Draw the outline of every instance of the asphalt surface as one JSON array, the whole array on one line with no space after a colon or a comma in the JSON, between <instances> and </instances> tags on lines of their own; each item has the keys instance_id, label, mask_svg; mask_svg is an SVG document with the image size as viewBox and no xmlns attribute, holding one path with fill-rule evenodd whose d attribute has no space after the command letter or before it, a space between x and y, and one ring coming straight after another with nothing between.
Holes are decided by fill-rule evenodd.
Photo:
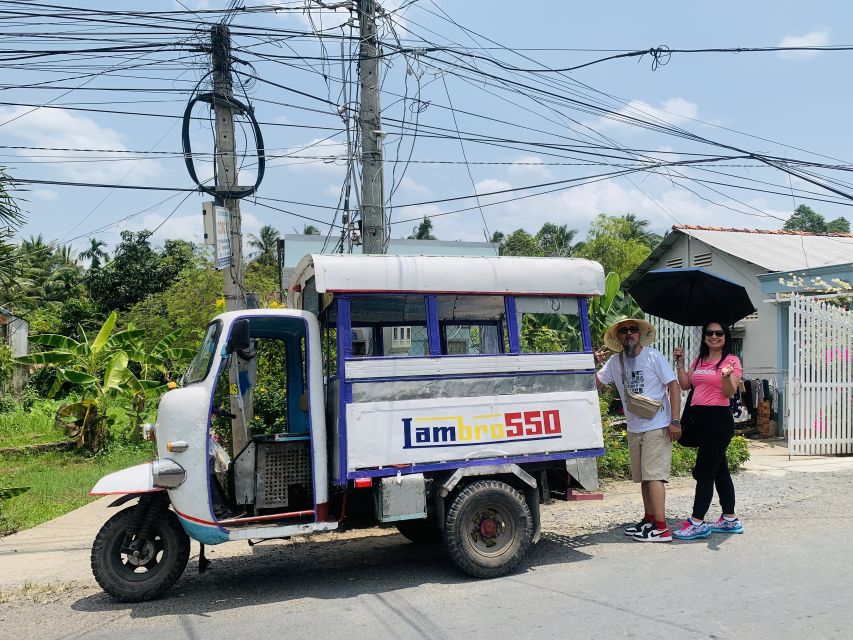
<instances>
[{"instance_id":1,"label":"asphalt surface","mask_svg":"<svg viewBox=\"0 0 853 640\"><path fill-rule=\"evenodd\" d=\"M254 547L234 543L211 549L212 569L199 575L193 559L178 584L159 601L139 604L117 604L99 590L88 575L73 575L73 562L58 566L55 580L7 587L0 601L0 637L31 638L199 638L307 637L318 634L363 638L576 638L610 637L643 638L683 635L712 638L848 638L853 636L853 580L850 576L853 548L847 538L853 511L853 458L832 458L789 461L777 451L758 450L747 472L734 477L746 532L742 535L716 534L707 540L643 545L621 535L621 525L632 520L639 500L631 484L610 485L603 502L557 503L543 508L544 535L514 575L488 581L468 579L453 566L440 547L417 547L390 530L261 544ZM674 481L667 508L675 515L688 509L692 498L689 480ZM0 544L0 566L18 570L21 562L7 540ZM37 570L41 556L33 546L20 550ZM63 541L68 556L79 554L70 538ZM11 583L10 573L0 568L0 586Z\"/></svg>"}]
</instances>

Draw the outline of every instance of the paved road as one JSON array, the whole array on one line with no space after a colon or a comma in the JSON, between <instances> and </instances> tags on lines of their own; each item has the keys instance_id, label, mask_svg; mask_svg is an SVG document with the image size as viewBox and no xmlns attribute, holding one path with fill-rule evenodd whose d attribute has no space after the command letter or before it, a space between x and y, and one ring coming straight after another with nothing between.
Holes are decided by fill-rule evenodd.
<instances>
[{"instance_id":1,"label":"paved road","mask_svg":"<svg viewBox=\"0 0 853 640\"><path fill-rule=\"evenodd\" d=\"M0 636L17 638L150 638L154 632L163 637L212 639L343 634L348 638L577 638L610 637L646 638L682 635L713 638L849 638L853 633L853 578L849 577L853 551L849 538L853 508L853 463L848 459L786 464L781 457L770 463L761 459L738 480L747 534L686 543L644 545L625 539L614 521L632 513L631 494L617 492L600 506L559 504L548 508L545 534L517 574L488 582L464 579L438 548L419 548L392 534L376 529L371 537L310 540L297 543L264 543L238 555L213 554L214 566L202 576L191 566L166 599L135 605L113 603L84 577L76 584L52 589L24 588L0 605ZM611 523L590 534L568 521L582 508L606 514ZM689 503L689 482L673 491L671 506L684 510Z\"/></svg>"}]
</instances>

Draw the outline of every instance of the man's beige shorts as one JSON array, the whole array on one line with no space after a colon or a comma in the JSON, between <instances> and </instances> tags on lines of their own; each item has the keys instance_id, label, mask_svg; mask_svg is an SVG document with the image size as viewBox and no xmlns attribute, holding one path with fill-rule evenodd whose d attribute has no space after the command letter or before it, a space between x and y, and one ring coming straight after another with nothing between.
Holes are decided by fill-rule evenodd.
<instances>
[{"instance_id":1,"label":"man's beige shorts","mask_svg":"<svg viewBox=\"0 0 853 640\"><path fill-rule=\"evenodd\" d=\"M658 480L667 482L670 476L672 453L672 443L668 434L668 427L638 433L628 433L628 440L632 472L632 481L637 482Z\"/></svg>"}]
</instances>

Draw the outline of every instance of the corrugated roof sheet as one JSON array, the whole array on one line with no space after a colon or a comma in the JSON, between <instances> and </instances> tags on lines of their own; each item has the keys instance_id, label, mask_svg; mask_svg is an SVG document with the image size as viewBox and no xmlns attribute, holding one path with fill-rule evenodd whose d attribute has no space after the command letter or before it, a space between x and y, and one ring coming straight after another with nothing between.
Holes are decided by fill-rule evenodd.
<instances>
[{"instance_id":1,"label":"corrugated roof sheet","mask_svg":"<svg viewBox=\"0 0 853 640\"><path fill-rule=\"evenodd\" d=\"M836 234L818 235L801 232L776 230L735 229L703 226L679 225L673 228L691 236L715 248L772 271L787 271L853 262L853 234Z\"/></svg>"}]
</instances>

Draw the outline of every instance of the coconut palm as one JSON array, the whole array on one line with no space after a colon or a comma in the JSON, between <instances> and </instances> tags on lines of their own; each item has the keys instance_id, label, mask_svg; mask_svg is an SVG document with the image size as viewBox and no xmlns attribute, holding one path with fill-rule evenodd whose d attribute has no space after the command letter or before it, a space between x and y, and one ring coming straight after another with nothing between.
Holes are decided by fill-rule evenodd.
<instances>
[{"instance_id":1,"label":"coconut palm","mask_svg":"<svg viewBox=\"0 0 853 640\"><path fill-rule=\"evenodd\" d=\"M320 230L313 225L308 224L303 227L303 235L320 235Z\"/></svg>"},{"instance_id":2,"label":"coconut palm","mask_svg":"<svg viewBox=\"0 0 853 640\"><path fill-rule=\"evenodd\" d=\"M90 269L95 270L99 269L101 265L101 260L105 260L109 255L101 249L107 245L104 241L91 237L89 240L90 246L85 250L80 252L78 256L79 260L90 260Z\"/></svg>"},{"instance_id":3,"label":"coconut palm","mask_svg":"<svg viewBox=\"0 0 853 640\"><path fill-rule=\"evenodd\" d=\"M624 239L638 241L650 247L656 246L662 239L660 235L649 230L649 221L637 218L634 214L629 213L619 217L626 222L625 226Z\"/></svg>"},{"instance_id":4,"label":"coconut palm","mask_svg":"<svg viewBox=\"0 0 853 640\"><path fill-rule=\"evenodd\" d=\"M3 184L8 184L10 181L3 168L0 166L0 222L10 228L18 225L23 222L23 216L18 206L5 189Z\"/></svg>"},{"instance_id":5,"label":"coconut palm","mask_svg":"<svg viewBox=\"0 0 853 640\"><path fill-rule=\"evenodd\" d=\"M553 223L547 222L542 227L536 235L536 239L542 248L543 252L546 256L561 257L571 257L574 246L573 241L577 231L573 229L569 229L567 224L559 225Z\"/></svg>"},{"instance_id":6,"label":"coconut palm","mask_svg":"<svg viewBox=\"0 0 853 640\"><path fill-rule=\"evenodd\" d=\"M257 261L264 264L275 264L275 259L277 246L277 242L280 237L279 232L270 225L264 225L260 230L258 235L249 234L248 246L257 251Z\"/></svg>"}]
</instances>

